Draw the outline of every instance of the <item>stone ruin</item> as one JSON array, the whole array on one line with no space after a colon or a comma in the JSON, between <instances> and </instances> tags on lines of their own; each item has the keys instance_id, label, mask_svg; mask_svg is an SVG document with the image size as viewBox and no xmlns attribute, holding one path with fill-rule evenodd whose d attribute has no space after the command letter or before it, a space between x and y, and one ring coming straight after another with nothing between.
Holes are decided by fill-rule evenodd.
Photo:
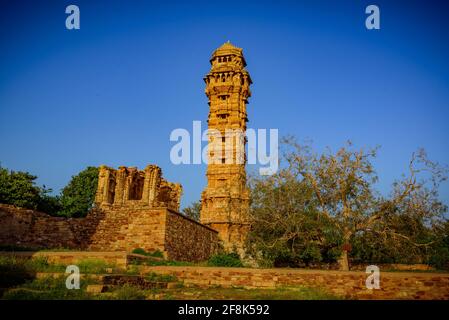
<instances>
[{"instance_id":1,"label":"stone ruin","mask_svg":"<svg viewBox=\"0 0 449 320\"><path fill-rule=\"evenodd\" d=\"M55 217L36 211L0 204L0 245L25 247L38 249L45 248L66 248L93 251L123 251L130 252L137 248L141 248L149 252L160 250L167 259L183 261L204 261L218 249L218 232L179 213L182 188L180 184L168 182L162 176L162 171L158 166L148 165L143 171L133 167L120 167L116 169L105 166L100 167L99 176L94 208L83 218L73 218Z\"/></svg>"},{"instance_id":2,"label":"stone ruin","mask_svg":"<svg viewBox=\"0 0 449 320\"><path fill-rule=\"evenodd\" d=\"M162 178L162 171L157 165L149 165L143 170L139 170L135 167L130 167L120 166L118 170L102 165L99 170L99 174L98 185L95 200L97 207L107 209L126 207L140 207L144 208L155 207L166 207L172 210L179 211L182 192L182 185L169 182Z\"/></svg>"}]
</instances>

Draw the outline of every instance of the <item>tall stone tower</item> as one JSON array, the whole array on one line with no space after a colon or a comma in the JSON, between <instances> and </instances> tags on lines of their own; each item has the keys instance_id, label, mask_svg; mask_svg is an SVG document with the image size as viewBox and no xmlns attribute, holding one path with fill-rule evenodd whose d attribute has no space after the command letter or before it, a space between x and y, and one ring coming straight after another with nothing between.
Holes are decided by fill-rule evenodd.
<instances>
[{"instance_id":1,"label":"tall stone tower","mask_svg":"<svg viewBox=\"0 0 449 320\"><path fill-rule=\"evenodd\" d=\"M219 48L214 51L210 60L211 69L204 79L206 86L205 92L209 100L209 114L208 118L209 140L207 177L208 183L202 194L201 222L218 231L225 248L230 251L236 249L242 255L245 238L249 228L248 220L249 200L249 191L246 186L246 174L245 167L246 159L245 150L246 140L245 135L247 119L246 105L251 94L249 87L252 82L249 74L245 68L246 64L241 47L237 48L228 41Z\"/></svg>"}]
</instances>

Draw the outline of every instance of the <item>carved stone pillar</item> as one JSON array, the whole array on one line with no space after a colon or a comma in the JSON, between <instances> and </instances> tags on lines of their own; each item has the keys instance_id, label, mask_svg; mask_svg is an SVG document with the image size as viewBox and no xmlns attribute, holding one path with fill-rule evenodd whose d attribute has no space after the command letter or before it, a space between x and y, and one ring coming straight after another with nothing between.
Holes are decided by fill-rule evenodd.
<instances>
[{"instance_id":1,"label":"carved stone pillar","mask_svg":"<svg viewBox=\"0 0 449 320\"><path fill-rule=\"evenodd\" d=\"M161 170L159 167L152 165L148 165L144 171L144 181L143 188L142 201L146 204L153 206L155 205L155 200L157 196L157 190L159 187L161 174Z\"/></svg>"},{"instance_id":2,"label":"carved stone pillar","mask_svg":"<svg viewBox=\"0 0 449 320\"><path fill-rule=\"evenodd\" d=\"M116 185L115 192L114 205L122 205L124 202L125 198L124 191L125 193L125 188L127 173L126 167L122 166L120 166L117 172L116 177Z\"/></svg>"},{"instance_id":3,"label":"carved stone pillar","mask_svg":"<svg viewBox=\"0 0 449 320\"><path fill-rule=\"evenodd\" d=\"M105 200L105 194L106 186L106 182L108 178L107 174L109 172L107 167L103 165L99 167L99 172L98 181L95 202L97 205L101 205Z\"/></svg>"}]
</instances>

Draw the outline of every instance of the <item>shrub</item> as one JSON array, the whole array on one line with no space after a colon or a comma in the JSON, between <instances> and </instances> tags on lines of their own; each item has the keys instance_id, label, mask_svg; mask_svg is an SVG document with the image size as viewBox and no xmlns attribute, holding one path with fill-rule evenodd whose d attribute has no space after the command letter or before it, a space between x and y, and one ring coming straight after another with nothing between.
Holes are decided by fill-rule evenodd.
<instances>
[{"instance_id":1,"label":"shrub","mask_svg":"<svg viewBox=\"0 0 449 320\"><path fill-rule=\"evenodd\" d=\"M164 257L162 251L158 250L157 250L152 253L150 253L151 256L156 257L162 258Z\"/></svg>"},{"instance_id":2,"label":"shrub","mask_svg":"<svg viewBox=\"0 0 449 320\"><path fill-rule=\"evenodd\" d=\"M47 194L53 190L49 189L46 189L45 186L41 187L37 186L35 182L37 177L27 172L15 171L9 170L0 166L0 203L9 204L20 207L36 210L50 210L49 214L53 214L56 212L51 210L58 210L56 205L57 201L58 200Z\"/></svg>"},{"instance_id":3,"label":"shrub","mask_svg":"<svg viewBox=\"0 0 449 320\"><path fill-rule=\"evenodd\" d=\"M0 256L0 288L6 288L18 285L34 278L34 272L28 268L23 259L17 259L13 257Z\"/></svg>"},{"instance_id":4,"label":"shrub","mask_svg":"<svg viewBox=\"0 0 449 320\"><path fill-rule=\"evenodd\" d=\"M243 267L243 263L241 262L240 257L237 253L233 252L234 253L222 253L214 255L209 258L208 263L209 266L230 267Z\"/></svg>"},{"instance_id":5,"label":"shrub","mask_svg":"<svg viewBox=\"0 0 449 320\"><path fill-rule=\"evenodd\" d=\"M165 260L147 260L149 261L145 261L145 265L152 266L190 266L195 265L195 263L186 261Z\"/></svg>"},{"instance_id":6,"label":"shrub","mask_svg":"<svg viewBox=\"0 0 449 320\"><path fill-rule=\"evenodd\" d=\"M84 259L86 260L81 260L76 263L76 264L79 268L81 273L105 273L107 268L114 268L115 266L114 264L108 263L102 260L96 259Z\"/></svg>"},{"instance_id":7,"label":"shrub","mask_svg":"<svg viewBox=\"0 0 449 320\"><path fill-rule=\"evenodd\" d=\"M57 214L68 217L84 217L93 205L97 188L99 168L95 167L88 167L73 177L72 178L68 185L62 190L60 198L60 204L62 208Z\"/></svg>"},{"instance_id":8,"label":"shrub","mask_svg":"<svg viewBox=\"0 0 449 320\"><path fill-rule=\"evenodd\" d=\"M147 256L163 258L164 257L162 251L158 250L156 250L153 252L148 252L142 248L137 248L133 250L132 253Z\"/></svg>"},{"instance_id":9,"label":"shrub","mask_svg":"<svg viewBox=\"0 0 449 320\"><path fill-rule=\"evenodd\" d=\"M144 249L140 248L137 248L133 250L132 253L137 254L143 255L147 255L147 253Z\"/></svg>"},{"instance_id":10,"label":"shrub","mask_svg":"<svg viewBox=\"0 0 449 320\"><path fill-rule=\"evenodd\" d=\"M118 300L144 300L146 297L144 291L134 286L133 286L126 284L125 285L116 290L115 293Z\"/></svg>"},{"instance_id":11,"label":"shrub","mask_svg":"<svg viewBox=\"0 0 449 320\"><path fill-rule=\"evenodd\" d=\"M50 277L40 278L27 283L18 288L11 289L5 292L2 299L15 300L85 300L93 298L93 296L85 291L88 284L92 283L91 279L86 279L80 283L81 287L79 290L68 290L65 283L66 279L66 276L56 277Z\"/></svg>"},{"instance_id":12,"label":"shrub","mask_svg":"<svg viewBox=\"0 0 449 320\"><path fill-rule=\"evenodd\" d=\"M177 281L177 277L173 275L167 274L159 274L152 272L148 274L147 274L145 278L147 281L156 282L172 282Z\"/></svg>"}]
</instances>

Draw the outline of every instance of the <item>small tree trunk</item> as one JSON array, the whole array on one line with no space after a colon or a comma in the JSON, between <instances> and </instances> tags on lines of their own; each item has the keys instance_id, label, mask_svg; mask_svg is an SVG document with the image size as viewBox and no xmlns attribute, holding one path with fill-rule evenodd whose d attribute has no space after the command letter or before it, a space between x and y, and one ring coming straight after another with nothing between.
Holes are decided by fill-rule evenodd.
<instances>
[{"instance_id":1,"label":"small tree trunk","mask_svg":"<svg viewBox=\"0 0 449 320\"><path fill-rule=\"evenodd\" d=\"M348 253L348 251L347 250L343 250L342 255L341 255L339 260L338 261L340 268L340 270L345 271L349 271Z\"/></svg>"},{"instance_id":2,"label":"small tree trunk","mask_svg":"<svg viewBox=\"0 0 449 320\"><path fill-rule=\"evenodd\" d=\"M340 270L345 271L349 271L349 264L348 253L351 249L350 241L351 235L351 234L350 230L346 228L345 230L344 237L344 241L343 250L339 260L338 261L340 266Z\"/></svg>"}]
</instances>

